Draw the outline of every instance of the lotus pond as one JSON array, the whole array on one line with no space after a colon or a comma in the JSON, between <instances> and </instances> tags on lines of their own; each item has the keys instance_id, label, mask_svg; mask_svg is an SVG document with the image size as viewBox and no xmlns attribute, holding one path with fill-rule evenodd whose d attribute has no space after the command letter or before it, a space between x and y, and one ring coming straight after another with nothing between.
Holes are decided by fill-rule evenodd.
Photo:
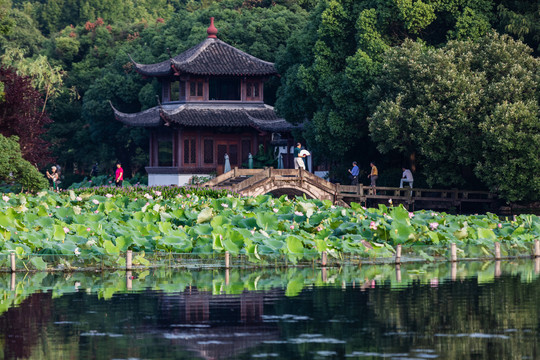
<instances>
[{"instance_id":1,"label":"lotus pond","mask_svg":"<svg viewBox=\"0 0 540 360\"><path fill-rule=\"evenodd\" d=\"M47 272L0 274L0 359L309 359L537 359L540 351L540 260L501 261L446 263L407 263L400 266L384 265L351 266L328 268L246 269L214 270L156 269L129 272L117 271L93 273L75 272L71 273Z\"/></svg>"},{"instance_id":2,"label":"lotus pond","mask_svg":"<svg viewBox=\"0 0 540 360\"><path fill-rule=\"evenodd\" d=\"M492 258L494 242L500 242L503 257L531 256L535 239L540 239L540 218L535 215L520 215L512 219L499 217L493 214L473 215L457 215L428 211L409 212L401 206L381 205L377 208L366 208L354 203L348 208L334 206L331 202L301 198L290 199L285 196L278 198L267 195L247 199L225 191L200 188L160 187L151 188L137 187L119 189L108 187L42 193L35 194L4 194L0 202L0 268L9 269L9 252L17 255L17 270L72 270L92 268L125 268L125 251L132 250L135 254L132 264L137 267L170 266L186 266L188 258L202 264L222 264L222 256L227 250L233 257L233 264L276 267L285 264L314 264L326 250L330 263L359 263L383 261L394 258L396 245L402 244L405 259L430 261L447 258L449 243L457 243L459 258Z\"/></svg>"}]
</instances>

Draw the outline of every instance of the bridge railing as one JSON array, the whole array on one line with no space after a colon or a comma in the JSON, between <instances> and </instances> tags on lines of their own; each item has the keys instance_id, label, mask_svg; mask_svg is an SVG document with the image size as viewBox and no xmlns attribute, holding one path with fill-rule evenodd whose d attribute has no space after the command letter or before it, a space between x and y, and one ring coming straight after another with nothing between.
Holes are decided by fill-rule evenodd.
<instances>
[{"instance_id":1,"label":"bridge railing","mask_svg":"<svg viewBox=\"0 0 540 360\"><path fill-rule=\"evenodd\" d=\"M453 189L428 189L404 187L405 188L391 187L375 187L375 191L371 186L365 186L361 184L356 186L348 185L338 185L338 193L340 197L357 198L363 201L368 198L373 199L386 199L391 198L397 200L412 201L416 200L431 201L462 202L493 202L495 198L494 194L486 191L477 191Z\"/></svg>"}]
</instances>

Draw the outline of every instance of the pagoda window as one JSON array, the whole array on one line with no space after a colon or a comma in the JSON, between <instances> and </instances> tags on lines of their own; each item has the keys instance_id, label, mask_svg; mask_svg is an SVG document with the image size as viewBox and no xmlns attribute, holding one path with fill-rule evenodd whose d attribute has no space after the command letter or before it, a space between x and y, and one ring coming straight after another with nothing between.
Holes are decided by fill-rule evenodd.
<instances>
[{"instance_id":1,"label":"pagoda window","mask_svg":"<svg viewBox=\"0 0 540 360\"><path fill-rule=\"evenodd\" d=\"M202 99L203 97L203 86L204 84L202 80L194 80L190 81L190 97L193 98L198 98Z\"/></svg>"},{"instance_id":2,"label":"pagoda window","mask_svg":"<svg viewBox=\"0 0 540 360\"><path fill-rule=\"evenodd\" d=\"M246 99L249 100L261 100L260 82L247 81L246 86Z\"/></svg>"},{"instance_id":3,"label":"pagoda window","mask_svg":"<svg viewBox=\"0 0 540 360\"><path fill-rule=\"evenodd\" d=\"M173 149L172 134L162 134L164 133L158 135L157 141L158 143L158 166L168 167L173 166Z\"/></svg>"},{"instance_id":4,"label":"pagoda window","mask_svg":"<svg viewBox=\"0 0 540 360\"><path fill-rule=\"evenodd\" d=\"M194 138L190 138L188 139L184 139L184 155L183 153L184 160L184 164L195 164L196 162L196 139Z\"/></svg>"},{"instance_id":5,"label":"pagoda window","mask_svg":"<svg viewBox=\"0 0 540 360\"><path fill-rule=\"evenodd\" d=\"M185 82L183 81L173 81L171 82L170 83L170 96L169 101L174 101L185 100L185 95L186 97L185 90Z\"/></svg>"},{"instance_id":6,"label":"pagoda window","mask_svg":"<svg viewBox=\"0 0 540 360\"><path fill-rule=\"evenodd\" d=\"M174 81L170 83L170 101L178 101L179 99L179 91L180 87L179 85L179 81Z\"/></svg>"},{"instance_id":7,"label":"pagoda window","mask_svg":"<svg viewBox=\"0 0 540 360\"><path fill-rule=\"evenodd\" d=\"M209 100L220 100L237 101L241 100L241 79L236 77L218 77L214 78L209 78Z\"/></svg>"},{"instance_id":8,"label":"pagoda window","mask_svg":"<svg viewBox=\"0 0 540 360\"><path fill-rule=\"evenodd\" d=\"M213 164L214 162L214 141L211 139L205 139L204 142L204 163L207 164Z\"/></svg>"}]
</instances>

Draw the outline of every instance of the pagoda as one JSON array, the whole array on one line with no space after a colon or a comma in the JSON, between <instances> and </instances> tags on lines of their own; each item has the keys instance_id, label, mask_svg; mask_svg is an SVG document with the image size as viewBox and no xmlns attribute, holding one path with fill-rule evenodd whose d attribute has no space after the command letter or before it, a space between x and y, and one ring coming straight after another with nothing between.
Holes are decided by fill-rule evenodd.
<instances>
[{"instance_id":1,"label":"pagoda","mask_svg":"<svg viewBox=\"0 0 540 360\"><path fill-rule=\"evenodd\" d=\"M138 113L126 114L113 107L116 119L129 126L145 127L150 130L149 164L146 168L149 185L184 185L195 175L223 174L227 155L232 169L247 164L249 156L256 153L261 148L266 149L270 146L278 146L278 151L286 155L283 159L284 168L293 165L289 149L294 145L290 135L293 126L285 120L277 116L273 107L263 103L263 84L269 78L278 74L273 63L254 57L218 39L214 19L211 17L211 23L207 30L208 37L196 46L168 60L152 64L140 64L131 59L135 70L145 77L155 77L161 84L161 100L157 106Z\"/></svg>"}]
</instances>

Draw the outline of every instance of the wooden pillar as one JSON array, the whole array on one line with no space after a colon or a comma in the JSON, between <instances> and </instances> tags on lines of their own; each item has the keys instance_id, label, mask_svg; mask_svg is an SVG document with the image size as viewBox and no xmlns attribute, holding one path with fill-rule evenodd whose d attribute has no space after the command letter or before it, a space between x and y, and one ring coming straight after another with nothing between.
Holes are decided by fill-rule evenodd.
<instances>
[{"instance_id":1,"label":"wooden pillar","mask_svg":"<svg viewBox=\"0 0 540 360\"><path fill-rule=\"evenodd\" d=\"M402 279L401 272L400 264L396 264L395 268L396 274L396 280L399 284L400 283Z\"/></svg>"},{"instance_id":2,"label":"wooden pillar","mask_svg":"<svg viewBox=\"0 0 540 360\"><path fill-rule=\"evenodd\" d=\"M324 250L321 254L321 263L323 267L327 266L327 252L325 251Z\"/></svg>"},{"instance_id":3,"label":"wooden pillar","mask_svg":"<svg viewBox=\"0 0 540 360\"><path fill-rule=\"evenodd\" d=\"M132 268L132 250L128 250L126 254L126 270L131 270Z\"/></svg>"},{"instance_id":4,"label":"wooden pillar","mask_svg":"<svg viewBox=\"0 0 540 360\"><path fill-rule=\"evenodd\" d=\"M456 262L457 260L457 248L455 243L452 243L451 246L451 260L452 262Z\"/></svg>"},{"instance_id":5,"label":"wooden pillar","mask_svg":"<svg viewBox=\"0 0 540 360\"><path fill-rule=\"evenodd\" d=\"M501 253L500 244L499 242L495 242L495 258L496 260L500 260L501 258Z\"/></svg>"},{"instance_id":6,"label":"wooden pillar","mask_svg":"<svg viewBox=\"0 0 540 360\"><path fill-rule=\"evenodd\" d=\"M535 240L534 249L534 257L540 257L540 240L538 239Z\"/></svg>"},{"instance_id":7,"label":"wooden pillar","mask_svg":"<svg viewBox=\"0 0 540 360\"><path fill-rule=\"evenodd\" d=\"M402 245L400 244L398 245L397 245L396 249L395 262L396 264L400 264L401 263L401 259Z\"/></svg>"},{"instance_id":8,"label":"wooden pillar","mask_svg":"<svg viewBox=\"0 0 540 360\"><path fill-rule=\"evenodd\" d=\"M11 272L15 272L16 270L16 254L13 252L10 253L10 258Z\"/></svg>"},{"instance_id":9,"label":"wooden pillar","mask_svg":"<svg viewBox=\"0 0 540 360\"><path fill-rule=\"evenodd\" d=\"M225 254L225 267L226 269L230 268L230 255L229 251L226 251Z\"/></svg>"}]
</instances>

